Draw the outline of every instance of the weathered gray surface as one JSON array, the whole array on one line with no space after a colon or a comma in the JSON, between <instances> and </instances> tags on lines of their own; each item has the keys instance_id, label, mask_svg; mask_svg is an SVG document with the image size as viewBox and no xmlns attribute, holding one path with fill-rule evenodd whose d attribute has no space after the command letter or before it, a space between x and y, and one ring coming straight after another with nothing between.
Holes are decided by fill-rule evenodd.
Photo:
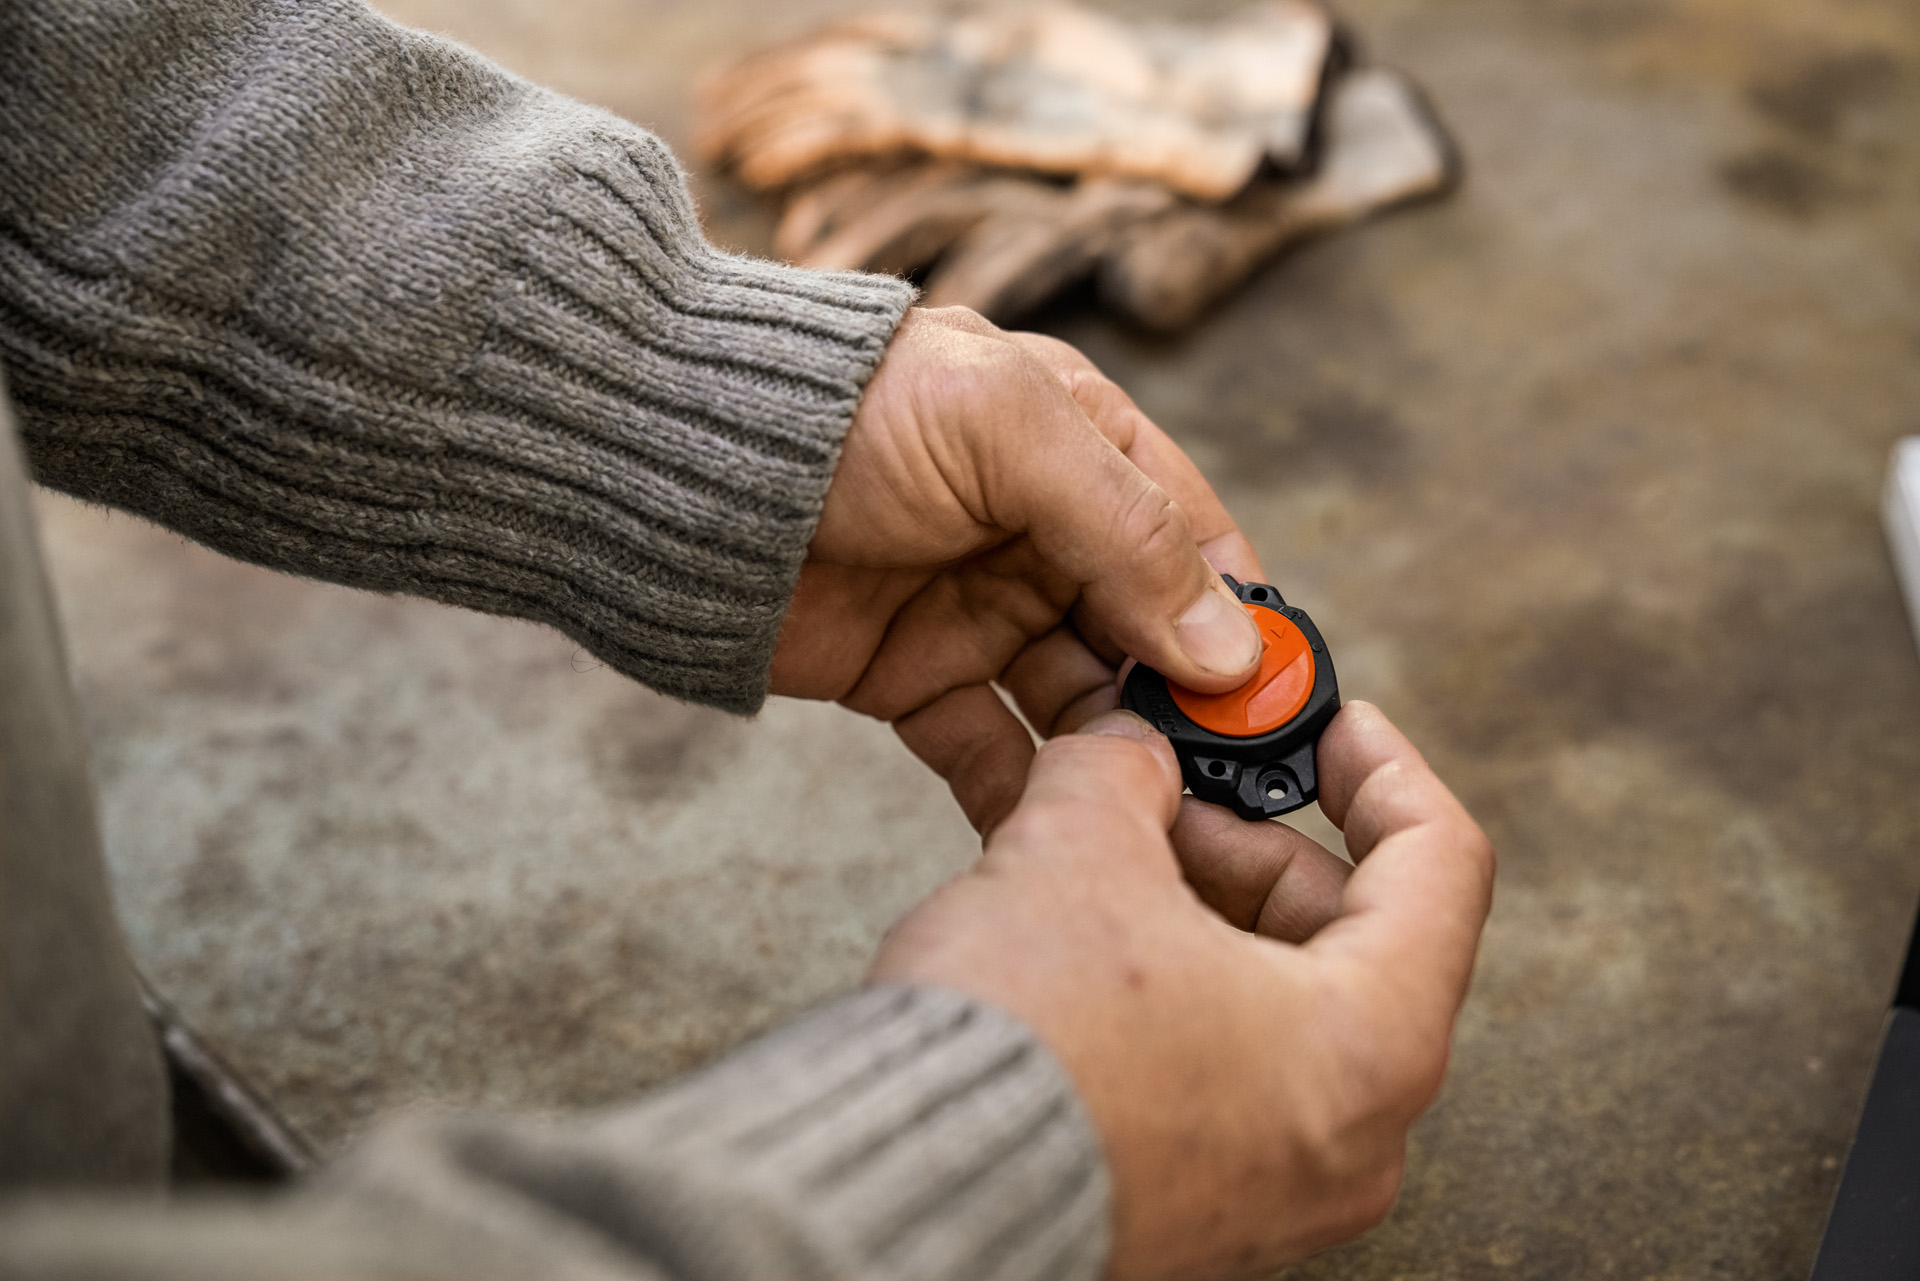
<instances>
[{"instance_id":1,"label":"weathered gray surface","mask_svg":"<svg viewBox=\"0 0 1920 1281\"><path fill-rule=\"evenodd\" d=\"M1350 691L1379 701L1415 735L1490 828L1504 856L1499 900L1446 1096L1417 1133L1406 1196L1388 1227L1301 1270L1308 1277L1801 1277L1809 1263L1920 884L1920 672L1875 523L1885 449L1920 422L1920 16L1903 0L1358 0L1343 7L1377 54L1418 74L1462 139L1470 173L1456 199L1296 254L1183 341L1147 344L1072 311L1053 316L1196 453L1290 591L1324 623ZM561 1106L612 1097L670 1073L855 975L885 921L971 852L965 827L885 732L825 708L778 706L755 726L676 708L571 664L567 643L528 628L270 578L123 521L48 503L52 543L100 756L112 853L136 947L158 981L327 1144L379 1106L427 1096ZM410 0L391 9L684 140L692 69L835 8L823 3ZM746 247L765 244L767 217L709 185L716 232Z\"/></svg>"},{"instance_id":2,"label":"weathered gray surface","mask_svg":"<svg viewBox=\"0 0 1920 1281\"><path fill-rule=\"evenodd\" d=\"M325 1148L379 1109L423 1097L555 1105L617 1099L683 1070L792 1009L853 984L884 925L970 854L972 837L943 792L882 728L819 705L780 703L754 724L668 701L593 665L567 640L532 626L277 577L233 563L125 518L108 521L63 502L46 506L95 742L109 848L134 949L155 982Z\"/></svg>"}]
</instances>

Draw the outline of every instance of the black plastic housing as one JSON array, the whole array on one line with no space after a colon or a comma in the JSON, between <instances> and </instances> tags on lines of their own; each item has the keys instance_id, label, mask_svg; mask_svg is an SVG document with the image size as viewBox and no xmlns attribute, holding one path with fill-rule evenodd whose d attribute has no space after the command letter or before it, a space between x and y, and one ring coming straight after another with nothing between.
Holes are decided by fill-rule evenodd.
<instances>
[{"instance_id":1,"label":"black plastic housing","mask_svg":"<svg viewBox=\"0 0 1920 1281\"><path fill-rule=\"evenodd\" d=\"M1318 797L1315 751L1319 737L1340 707L1336 673L1322 635L1305 612L1287 605L1276 588L1266 584L1246 583L1222 576L1243 603L1274 610L1292 621L1306 637L1313 653L1314 683L1306 703L1294 718L1267 734L1248 737L1225 736L1205 729L1189 719L1172 699L1165 676L1144 664L1135 664L1122 689L1122 705L1154 724L1172 742L1188 788L1199 799L1232 808L1243 819L1258 820L1285 814L1313 802Z\"/></svg>"}]
</instances>

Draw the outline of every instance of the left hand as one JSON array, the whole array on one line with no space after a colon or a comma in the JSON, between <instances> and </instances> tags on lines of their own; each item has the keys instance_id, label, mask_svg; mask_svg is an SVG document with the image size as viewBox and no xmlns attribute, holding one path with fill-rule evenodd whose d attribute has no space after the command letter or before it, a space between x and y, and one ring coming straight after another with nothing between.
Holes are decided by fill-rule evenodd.
<instances>
[{"instance_id":1,"label":"left hand","mask_svg":"<svg viewBox=\"0 0 1920 1281\"><path fill-rule=\"evenodd\" d=\"M1112 1181L1112 1279L1262 1276L1377 1223L1391 1208L1403 1167L1408 1129L1438 1091L1491 897L1495 856L1483 833L1413 748L1375 707L1352 701L1336 716L1319 743L1322 800L1356 866L1278 823L1245 823L1224 809L1181 800L1181 774L1171 746L1143 719L1117 711L1041 748L1024 799L987 840L982 860L912 910L882 941L872 979L953 988L1015 1015L1054 1053L1095 1126ZM1185 844L1181 825L1216 823Z\"/></svg>"},{"instance_id":2,"label":"left hand","mask_svg":"<svg viewBox=\"0 0 1920 1281\"><path fill-rule=\"evenodd\" d=\"M1063 341L1000 330L964 308L909 312L858 407L776 649L771 684L775 693L829 699L894 724L904 743L948 781L971 823L985 833L1010 811L1022 792L1034 749L1029 734L988 683L999 682L1042 735L1063 733L1116 704L1115 673L1126 655L1137 656L1190 688L1220 692L1242 683L1258 662L1258 634L1217 574L1261 578L1252 549L1191 461L1092 363Z\"/></svg>"}]
</instances>

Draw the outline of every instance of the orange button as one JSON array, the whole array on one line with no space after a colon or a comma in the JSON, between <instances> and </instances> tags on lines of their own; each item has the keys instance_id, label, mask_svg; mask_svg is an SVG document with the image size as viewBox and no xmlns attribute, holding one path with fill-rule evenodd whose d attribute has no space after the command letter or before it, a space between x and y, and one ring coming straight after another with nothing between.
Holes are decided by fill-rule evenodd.
<instances>
[{"instance_id":1,"label":"orange button","mask_svg":"<svg viewBox=\"0 0 1920 1281\"><path fill-rule=\"evenodd\" d=\"M1261 634L1264 649L1256 674L1242 686L1222 694L1199 694L1171 682L1167 685L1174 701L1188 718L1207 730L1230 737L1252 737L1275 730L1298 714L1307 702L1313 688L1315 672L1312 650L1306 637L1292 621L1272 609L1247 604Z\"/></svg>"}]
</instances>

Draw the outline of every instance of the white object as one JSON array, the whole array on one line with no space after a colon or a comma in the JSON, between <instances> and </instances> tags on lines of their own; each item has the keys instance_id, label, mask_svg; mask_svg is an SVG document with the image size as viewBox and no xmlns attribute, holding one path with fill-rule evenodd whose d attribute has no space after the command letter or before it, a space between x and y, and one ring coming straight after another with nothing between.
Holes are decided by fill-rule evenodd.
<instances>
[{"instance_id":1,"label":"white object","mask_svg":"<svg viewBox=\"0 0 1920 1281\"><path fill-rule=\"evenodd\" d=\"M1920 436L1905 438L1898 442L1892 454L1883 502L1883 519L1895 566L1918 643L1920 639Z\"/></svg>"}]
</instances>

